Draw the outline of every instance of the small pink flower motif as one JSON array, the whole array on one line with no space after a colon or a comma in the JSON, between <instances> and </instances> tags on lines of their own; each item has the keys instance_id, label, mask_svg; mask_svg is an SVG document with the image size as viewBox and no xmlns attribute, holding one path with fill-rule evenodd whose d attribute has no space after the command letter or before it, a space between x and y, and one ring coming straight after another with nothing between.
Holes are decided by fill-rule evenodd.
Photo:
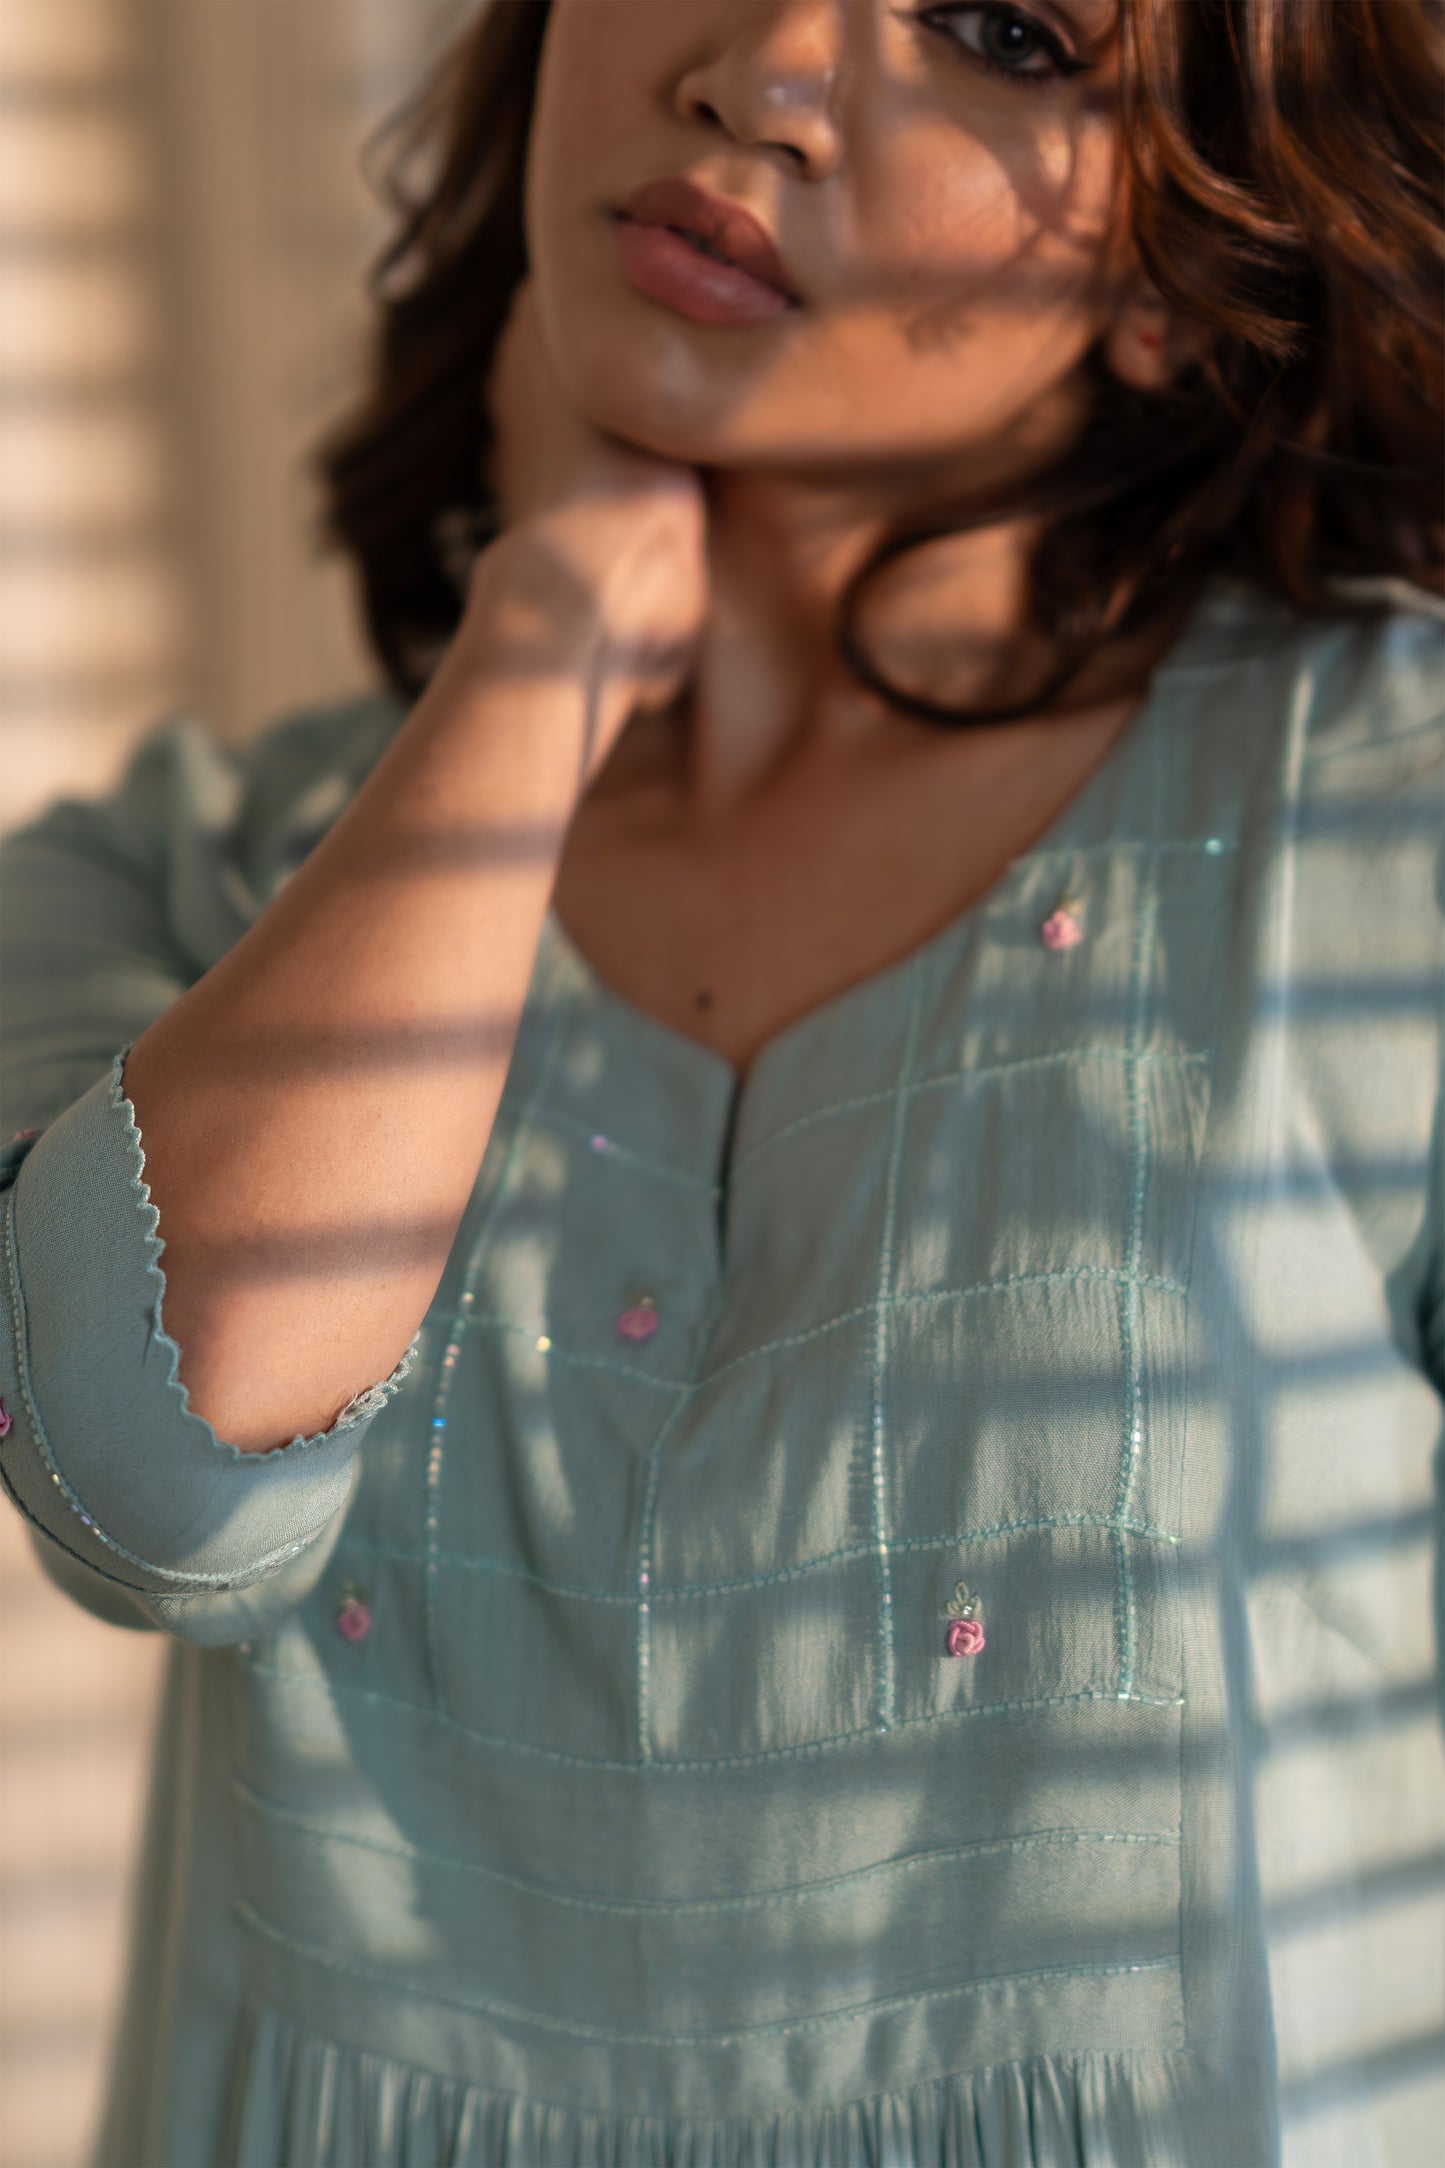
<instances>
[{"instance_id":1,"label":"small pink flower motif","mask_svg":"<svg viewBox=\"0 0 1445 2168\"><path fill-rule=\"evenodd\" d=\"M982 1624L976 1619L955 1619L949 1627L947 1637L947 1651L950 1656L974 1656L981 1652L985 1645L985 1636Z\"/></svg>"},{"instance_id":2,"label":"small pink flower motif","mask_svg":"<svg viewBox=\"0 0 1445 2168\"><path fill-rule=\"evenodd\" d=\"M1040 938L1047 949L1053 952L1061 952L1071 949L1083 940L1083 930L1078 920L1071 911L1061 908L1051 914L1040 926Z\"/></svg>"},{"instance_id":3,"label":"small pink flower motif","mask_svg":"<svg viewBox=\"0 0 1445 2168\"><path fill-rule=\"evenodd\" d=\"M621 1312L616 1319L616 1328L624 1338L636 1342L648 1339L659 1329L660 1319L653 1303L648 1299Z\"/></svg>"},{"instance_id":4,"label":"small pink flower motif","mask_svg":"<svg viewBox=\"0 0 1445 2168\"><path fill-rule=\"evenodd\" d=\"M38 1136L41 1131L37 1128L24 1128L12 1133L11 1142L24 1140Z\"/></svg>"},{"instance_id":5,"label":"small pink flower motif","mask_svg":"<svg viewBox=\"0 0 1445 2168\"><path fill-rule=\"evenodd\" d=\"M346 1638L354 1643L364 1638L369 1631L372 1623L369 1606L355 1597L348 1597L338 1610L336 1622L339 1630Z\"/></svg>"},{"instance_id":6,"label":"small pink flower motif","mask_svg":"<svg viewBox=\"0 0 1445 2168\"><path fill-rule=\"evenodd\" d=\"M0 1437L8 1436L13 1424L13 1418L4 1406L3 1400L0 1400Z\"/></svg>"}]
</instances>

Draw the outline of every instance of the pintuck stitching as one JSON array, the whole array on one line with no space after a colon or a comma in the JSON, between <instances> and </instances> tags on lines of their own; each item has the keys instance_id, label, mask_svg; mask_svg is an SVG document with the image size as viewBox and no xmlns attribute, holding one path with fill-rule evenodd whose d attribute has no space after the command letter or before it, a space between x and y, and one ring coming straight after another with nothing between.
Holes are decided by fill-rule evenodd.
<instances>
[{"instance_id":1,"label":"pintuck stitching","mask_svg":"<svg viewBox=\"0 0 1445 2168\"><path fill-rule=\"evenodd\" d=\"M1001 1062L960 1067L911 1079L906 1085L833 1102L785 1124L758 1141L732 1168L733 1187L758 1159L780 1143L825 1122L849 1114L892 1103L900 1087L910 1100L918 1095L965 1084L991 1081L1037 1068L1082 1066L1090 1062L1124 1062L1136 1057L1141 1062L1183 1066L1206 1062L1210 1057L1205 1052L1190 1050L1141 1052L1132 1058L1127 1047L1098 1046L1061 1049Z\"/></svg>"},{"instance_id":2,"label":"pintuck stitching","mask_svg":"<svg viewBox=\"0 0 1445 2168\"><path fill-rule=\"evenodd\" d=\"M1116 1635L1120 1651L1118 1698L1132 1699L1133 1597L1127 1540L1141 1530L1128 1514L1132 1446L1139 1402L1137 1308L1142 1284L1183 1296L1182 1283L1142 1273L1143 1147L1140 1069L1147 1062L1181 1067L1210 1060L1204 1051L1147 1053L1142 1045L1145 975L1157 902L1158 859L1162 850L1202 848L1202 840L1181 844L1136 844L1146 861L1135 931L1129 1035L1124 1048L1065 1049L981 1068L922 1078L913 1075L921 1026L923 957L915 958L910 974L905 1048L893 1089L821 1108L763 1139L742 1164L747 1167L783 1138L850 1109L889 1103L893 1115L876 1298L798 1333L779 1336L683 1379L659 1377L649 1368L561 1346L540 1327L471 1307L476 1271L489 1246L522 1139L530 1127L552 1126L600 1145L604 1140L577 1117L542 1104L561 1042L555 1026L531 1094L512 1098L520 1106L484 1228L473 1251L437 1397L429 1462L425 1586L428 1652L437 1707L444 1699L436 1604L440 1562L474 1572L489 1569L440 1548L437 1508L442 1473L441 1408L464 1331L480 1325L530 1341L552 1361L618 1376L671 1396L671 1405L647 1455L639 1523L635 1589L627 1593L569 1590L540 1576L525 1576L556 1594L636 1603L637 1758L652 1763L649 1722L654 1602L781 1584L856 1554L846 1550L770 1574L662 1591L651 1586L654 1521L667 1441L700 1392L744 1364L808 1344L869 1316L873 1322L870 1420L871 1552L878 1564L877 1644L879 1678L876 1729L886 1732L894 1720L895 1679L883 1421L890 1311L1053 1282L1097 1280L1118 1285L1126 1374L1126 1442L1114 1512L1107 1517L1054 1515L1037 1527L1107 1526L1117 1552ZM1068 1065L1090 1060L1124 1063L1133 1172L1126 1265L1013 1274L970 1286L899 1295L891 1287L899 1180L908 1109L917 1093L1021 1069ZM608 1137L604 1156L704 1195L721 1193L711 1185ZM967 1715L993 1713L1017 1704L976 1704ZM939 1542L984 1540L970 1531ZM895 1548L933 1547L927 1537ZM706 1331L699 1340L699 1363L711 1337Z\"/></svg>"},{"instance_id":3,"label":"pintuck stitching","mask_svg":"<svg viewBox=\"0 0 1445 2168\"><path fill-rule=\"evenodd\" d=\"M1004 1292L1020 1286L1091 1280L1118 1282L1128 1277L1116 1268L1076 1267L1043 1272L1015 1274L960 1287L919 1293L890 1295L881 1306L892 1309L963 1300ZM702 1376L698 1382L699 1391L736 1368L785 1348L803 1345L859 1319L872 1316L879 1306L876 1302L850 1310L805 1331L766 1342L733 1358ZM1182 1285L1161 1280L1150 1283L1170 1292L1184 1294Z\"/></svg>"},{"instance_id":4,"label":"pintuck stitching","mask_svg":"<svg viewBox=\"0 0 1445 2168\"><path fill-rule=\"evenodd\" d=\"M606 2041L615 2045L671 2047L722 2047L738 2041L813 2031L831 2025L861 2023L885 2012L945 2001L995 1988L1066 1978L1093 1978L1179 1969L1177 1955L1109 1965L1052 1967L1010 1974L993 1975L939 1989L926 1989L803 2017L711 2032L644 2033L545 2016L520 2006L440 1991L432 1985L340 1957L321 1946L296 1939L239 1896L231 1901L239 1918L256 1932L328 1968L386 1985L391 1990L415 1994L424 2000L528 2025L541 2031Z\"/></svg>"},{"instance_id":5,"label":"pintuck stitching","mask_svg":"<svg viewBox=\"0 0 1445 2168\"><path fill-rule=\"evenodd\" d=\"M479 1747L566 1766L624 1772L695 1772L766 1765L778 1761L806 1758L878 1738L877 1728L871 1725L812 1741L745 1754L707 1758L654 1757L645 1764L636 1759L579 1755L557 1748L481 1732L439 1708L344 1681L330 1673L314 1674L272 1665L253 1655L242 1655L241 1662L247 1672L325 1695L387 1707L442 1725ZM1112 1684L1055 1696L953 1707L923 1716L896 1719L894 1729L923 1729L985 1717L1090 1703L1183 1708L1183 1695L1149 1695L1136 1691L1122 1697Z\"/></svg>"},{"instance_id":6,"label":"pintuck stitching","mask_svg":"<svg viewBox=\"0 0 1445 2168\"><path fill-rule=\"evenodd\" d=\"M681 1389L695 1395L732 1370L787 1348L801 1346L865 1318L874 1317L880 1305L877 1301L852 1308L801 1332L772 1339L734 1356L713 1370L687 1381L659 1376L646 1369L566 1348L548 1335L547 1358L577 1368L602 1370L666 1394ZM1004 1292L1015 1287L1073 1281L1097 1281L1138 1285L1181 1296L1187 1292L1183 1284L1160 1276L1130 1275L1119 1267L1072 1267L1040 1272L1014 1274L965 1286L886 1296L881 1306L889 1310L964 1300ZM485 1326L536 1345L542 1334L542 1326L475 1309L454 1322L454 1331Z\"/></svg>"},{"instance_id":7,"label":"pintuck stitching","mask_svg":"<svg viewBox=\"0 0 1445 2168\"><path fill-rule=\"evenodd\" d=\"M600 1162L667 1182L714 1200L723 1194L722 1186L690 1174L611 1136L604 1136L579 1118L552 1107L535 1107L529 1117L534 1126L552 1128L588 1141ZM977 1082L986 1082L1038 1068L1083 1065L1092 1061L1120 1063L1131 1058L1126 1047L1103 1045L1064 1048L993 1063L968 1065L913 1078L902 1088L908 1097ZM734 1191L755 1162L777 1145L826 1122L893 1102L899 1086L830 1102L778 1127L734 1161L728 1187ZM1175 1065L1197 1064L1210 1059L1205 1052L1183 1049L1141 1051L1136 1058L1142 1062ZM523 1094L503 1093L498 1106L508 1112L527 1103Z\"/></svg>"},{"instance_id":8,"label":"pintuck stitching","mask_svg":"<svg viewBox=\"0 0 1445 2168\"><path fill-rule=\"evenodd\" d=\"M420 1844L401 1844L347 1830L263 1796L234 1769L230 1773L231 1788L243 1805L279 1827L294 1827L312 1838L491 1882L566 1909L620 1917L738 1914L847 1895L860 1885L978 1858L1094 1844L1129 1844L1171 1850L1181 1843L1177 1832L1052 1829L943 1847L800 1884L780 1886L723 1898L608 1898L565 1889L476 1860L445 1854Z\"/></svg>"},{"instance_id":9,"label":"pintuck stitching","mask_svg":"<svg viewBox=\"0 0 1445 2168\"><path fill-rule=\"evenodd\" d=\"M649 1589L652 1605L720 1594L738 1593L788 1582L834 1566L874 1555L871 1543L859 1543L769 1572L717 1581L687 1583ZM1090 1528L1112 1531L1120 1525L1113 1514L1068 1513L924 1537L894 1537L892 1551L946 1550L1011 1535L1045 1532L1051 1529ZM451 1570L516 1579L563 1599L626 1606L636 1602L636 1589L616 1590L563 1583L507 1561L442 1550L436 1555ZM337 1549L406 1565L421 1563L424 1553L343 1535ZM1177 1533L1129 1520L1121 1525L1136 1539L1173 1547L1183 1540Z\"/></svg>"}]
</instances>

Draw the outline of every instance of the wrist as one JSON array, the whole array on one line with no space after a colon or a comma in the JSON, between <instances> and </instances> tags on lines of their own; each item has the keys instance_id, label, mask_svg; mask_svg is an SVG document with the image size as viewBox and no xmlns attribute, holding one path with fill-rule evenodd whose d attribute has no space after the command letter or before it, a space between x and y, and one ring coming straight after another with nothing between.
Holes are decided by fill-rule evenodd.
<instances>
[{"instance_id":1,"label":"wrist","mask_svg":"<svg viewBox=\"0 0 1445 2168\"><path fill-rule=\"evenodd\" d=\"M504 531L478 555L469 578L465 608L455 643L465 655L491 658L511 652L535 666L539 658L556 660L564 666L588 668L605 646L605 622L599 596L548 535L523 527Z\"/></svg>"}]
</instances>

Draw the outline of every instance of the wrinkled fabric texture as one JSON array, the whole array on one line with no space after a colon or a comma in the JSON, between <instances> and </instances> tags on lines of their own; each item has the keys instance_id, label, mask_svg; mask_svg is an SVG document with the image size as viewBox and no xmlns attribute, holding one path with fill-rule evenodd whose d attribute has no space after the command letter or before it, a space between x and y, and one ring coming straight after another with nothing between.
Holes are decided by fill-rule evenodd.
<instances>
[{"instance_id":1,"label":"wrinkled fabric texture","mask_svg":"<svg viewBox=\"0 0 1445 2168\"><path fill-rule=\"evenodd\" d=\"M973 906L919 948L780 1031L746 1074L613 992L549 911L498 1118L434 1303L395 1370L357 1388L326 1430L244 1456L191 1410L163 1318L164 1248L124 1074L132 1043L254 920L345 806L405 717L385 695L283 717L242 751L180 714L152 730L107 798L57 803L0 852L4 1091L1 1158L0 1476L48 1575L101 1619L170 1636L126 1981L95 2168L1056 2168L1418 2168L1445 2123L1441 1447L1445 1362L1445 611L1401 587L1378 623L1302 617L1222 573L1206 587L1127 732L1052 825ZM949 1654L950 1602L971 1601L981 1629ZM1051 947L1039 929L1066 900L1083 938Z\"/></svg>"}]
</instances>

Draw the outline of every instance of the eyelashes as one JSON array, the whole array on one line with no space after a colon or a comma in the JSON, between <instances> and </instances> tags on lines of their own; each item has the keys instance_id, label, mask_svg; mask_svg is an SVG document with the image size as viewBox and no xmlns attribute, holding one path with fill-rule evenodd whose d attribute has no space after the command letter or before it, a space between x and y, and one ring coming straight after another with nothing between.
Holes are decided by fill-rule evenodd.
<instances>
[{"instance_id":1,"label":"eyelashes","mask_svg":"<svg viewBox=\"0 0 1445 2168\"><path fill-rule=\"evenodd\" d=\"M1009 4L1009 0L971 0L971 4L934 7L920 13L917 19L926 27L945 37L975 65L990 74L1022 88L1044 88L1084 71L1085 64L1073 58L1055 35L1022 8ZM985 38L995 24L1002 29L1016 28L1029 34L1034 43L1025 47L1021 57L1027 60L1040 51L1051 63L1047 70L1014 68L984 48L967 42L943 26L958 18L969 18L979 23Z\"/></svg>"}]
</instances>

